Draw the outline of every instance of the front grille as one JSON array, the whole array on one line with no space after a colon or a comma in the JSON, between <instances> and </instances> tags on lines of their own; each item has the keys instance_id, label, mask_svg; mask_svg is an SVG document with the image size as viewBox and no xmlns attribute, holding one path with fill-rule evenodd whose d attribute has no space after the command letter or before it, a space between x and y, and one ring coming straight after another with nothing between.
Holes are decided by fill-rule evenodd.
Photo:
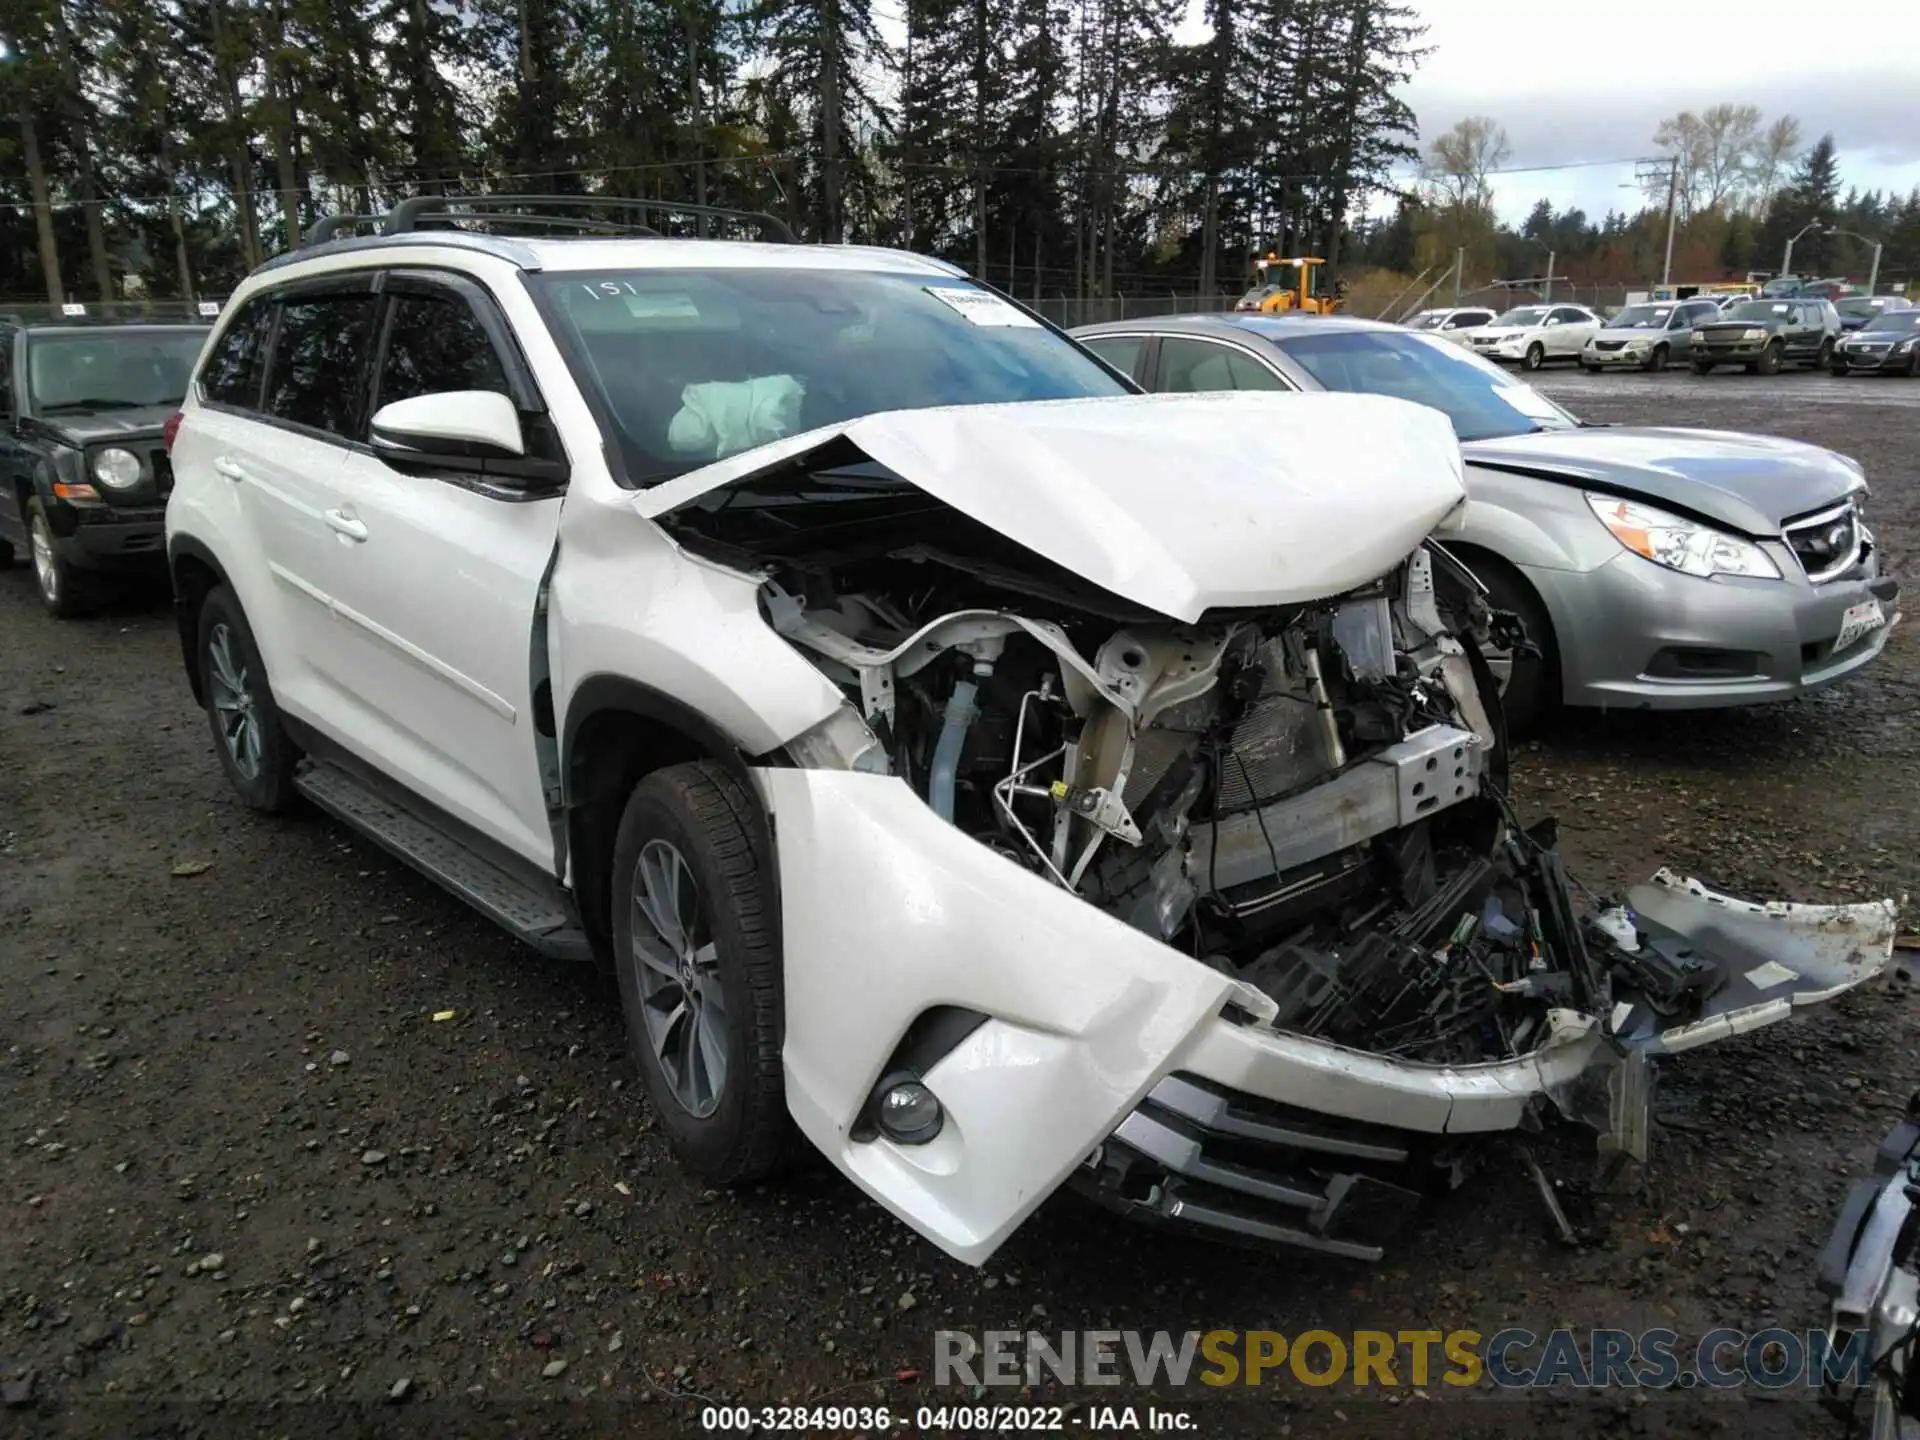
<instances>
[{"instance_id":1,"label":"front grille","mask_svg":"<svg viewBox=\"0 0 1920 1440\"><path fill-rule=\"evenodd\" d=\"M1617 340L1611 341L1596 340L1593 347L1598 351L1612 352L1624 349L1626 342Z\"/></svg>"},{"instance_id":2,"label":"front grille","mask_svg":"<svg viewBox=\"0 0 1920 1440\"><path fill-rule=\"evenodd\" d=\"M1811 582L1818 584L1842 574L1854 565L1859 555L1862 539L1857 503L1849 501L1790 523L1784 528L1785 539Z\"/></svg>"}]
</instances>

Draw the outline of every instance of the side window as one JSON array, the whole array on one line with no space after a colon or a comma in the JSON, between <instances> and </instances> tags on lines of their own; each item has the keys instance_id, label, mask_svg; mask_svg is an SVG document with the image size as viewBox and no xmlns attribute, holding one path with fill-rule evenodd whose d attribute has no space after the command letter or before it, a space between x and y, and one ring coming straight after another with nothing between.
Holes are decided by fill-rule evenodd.
<instances>
[{"instance_id":1,"label":"side window","mask_svg":"<svg viewBox=\"0 0 1920 1440\"><path fill-rule=\"evenodd\" d=\"M1196 393L1229 390L1283 390L1288 388L1271 370L1237 349L1211 341L1183 337L1163 336L1160 345L1158 390L1170 393Z\"/></svg>"},{"instance_id":2,"label":"side window","mask_svg":"<svg viewBox=\"0 0 1920 1440\"><path fill-rule=\"evenodd\" d=\"M12 355L14 344L14 333L0 328L0 419L12 420L15 413L15 402L12 387Z\"/></svg>"},{"instance_id":3,"label":"side window","mask_svg":"<svg viewBox=\"0 0 1920 1440\"><path fill-rule=\"evenodd\" d=\"M200 373L200 392L205 401L252 409L258 405L266 342L272 319L272 303L266 296L256 296L244 304L210 349Z\"/></svg>"},{"instance_id":4,"label":"side window","mask_svg":"<svg viewBox=\"0 0 1920 1440\"><path fill-rule=\"evenodd\" d=\"M504 367L485 329L465 299L453 294L401 293L393 296L387 343L374 402L376 406L425 394L450 391L479 390L511 394Z\"/></svg>"},{"instance_id":5,"label":"side window","mask_svg":"<svg viewBox=\"0 0 1920 1440\"><path fill-rule=\"evenodd\" d=\"M371 347L375 296L355 293L291 298L281 303L280 327L273 346L263 409L274 417L348 439L360 436L365 359Z\"/></svg>"},{"instance_id":6,"label":"side window","mask_svg":"<svg viewBox=\"0 0 1920 1440\"><path fill-rule=\"evenodd\" d=\"M1095 336L1082 339L1082 344L1121 373L1131 378L1137 375L1140 356L1145 347L1146 336Z\"/></svg>"},{"instance_id":7,"label":"side window","mask_svg":"<svg viewBox=\"0 0 1920 1440\"><path fill-rule=\"evenodd\" d=\"M1589 317L1581 311L1565 307L1559 307L1553 311L1550 318L1553 323L1565 325L1589 323Z\"/></svg>"}]
</instances>

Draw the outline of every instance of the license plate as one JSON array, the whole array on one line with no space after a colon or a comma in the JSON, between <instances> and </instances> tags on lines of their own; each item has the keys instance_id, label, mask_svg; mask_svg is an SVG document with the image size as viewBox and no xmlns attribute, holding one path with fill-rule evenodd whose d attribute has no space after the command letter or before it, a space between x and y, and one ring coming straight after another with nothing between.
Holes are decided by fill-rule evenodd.
<instances>
[{"instance_id":1,"label":"license plate","mask_svg":"<svg viewBox=\"0 0 1920 1440\"><path fill-rule=\"evenodd\" d=\"M1842 625L1834 643L1834 652L1843 651L1877 628L1885 624L1885 614L1878 599L1869 599L1848 608L1843 617Z\"/></svg>"}]
</instances>

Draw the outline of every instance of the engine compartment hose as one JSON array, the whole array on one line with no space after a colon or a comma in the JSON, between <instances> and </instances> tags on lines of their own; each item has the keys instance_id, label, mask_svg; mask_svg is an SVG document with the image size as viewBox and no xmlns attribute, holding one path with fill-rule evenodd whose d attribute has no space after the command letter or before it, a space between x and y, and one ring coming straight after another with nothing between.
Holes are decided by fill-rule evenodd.
<instances>
[{"instance_id":1,"label":"engine compartment hose","mask_svg":"<svg viewBox=\"0 0 1920 1440\"><path fill-rule=\"evenodd\" d=\"M931 764L929 787L929 802L935 813L948 822L953 823L957 768L969 729L979 713L976 704L977 686L972 680L959 680L955 685L945 707L943 723Z\"/></svg>"}]
</instances>

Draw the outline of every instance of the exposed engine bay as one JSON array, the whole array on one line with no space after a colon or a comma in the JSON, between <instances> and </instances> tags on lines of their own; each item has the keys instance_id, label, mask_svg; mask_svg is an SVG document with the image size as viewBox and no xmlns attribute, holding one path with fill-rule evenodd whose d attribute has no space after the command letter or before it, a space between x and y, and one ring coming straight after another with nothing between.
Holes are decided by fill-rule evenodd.
<instances>
[{"instance_id":1,"label":"exposed engine bay","mask_svg":"<svg viewBox=\"0 0 1920 1440\"><path fill-rule=\"evenodd\" d=\"M1075 594L1008 595L992 575L932 562L927 547L847 564L783 565L762 588L768 621L840 685L867 725L858 767L897 774L943 818L1015 863L1264 994L1274 1027L1420 1063L1461 1064L1521 1055L1545 1038L1550 1007L1606 1013L1610 968L1636 969L1664 1005L1710 985L1714 974L1676 946L1641 945L1631 929L1579 924L1550 836L1518 830L1504 800L1505 741L1493 682L1479 649L1515 618L1493 613L1473 576L1431 543L1370 586L1326 601L1176 624L1157 617L1092 613Z\"/></svg>"},{"instance_id":2,"label":"exposed engine bay","mask_svg":"<svg viewBox=\"0 0 1920 1440\"><path fill-rule=\"evenodd\" d=\"M1793 1016L1877 975L1891 955L1897 907L1749 901L1664 869L1614 902L1574 893L1549 822L1523 827L1507 798L1507 746L1488 651L1525 652L1527 636L1434 537L1466 497L1451 431L1435 412L1378 397L1226 395L958 407L874 415L669 480L636 502L691 556L718 566L731 603L758 611L750 645L786 695L808 688L807 720L752 762L780 878L787 1108L804 1134L856 1183L957 1258L980 1264L1047 1195L1068 1184L1122 1214L1227 1238L1374 1260L1433 1180L1458 1183L1480 1142L1532 1129L1556 1113L1596 1129L1603 1184L1628 1179L1647 1161L1653 1075L1659 1059ZM905 1085L935 1123L905 1139L886 1128L882 1103Z\"/></svg>"}]
</instances>

